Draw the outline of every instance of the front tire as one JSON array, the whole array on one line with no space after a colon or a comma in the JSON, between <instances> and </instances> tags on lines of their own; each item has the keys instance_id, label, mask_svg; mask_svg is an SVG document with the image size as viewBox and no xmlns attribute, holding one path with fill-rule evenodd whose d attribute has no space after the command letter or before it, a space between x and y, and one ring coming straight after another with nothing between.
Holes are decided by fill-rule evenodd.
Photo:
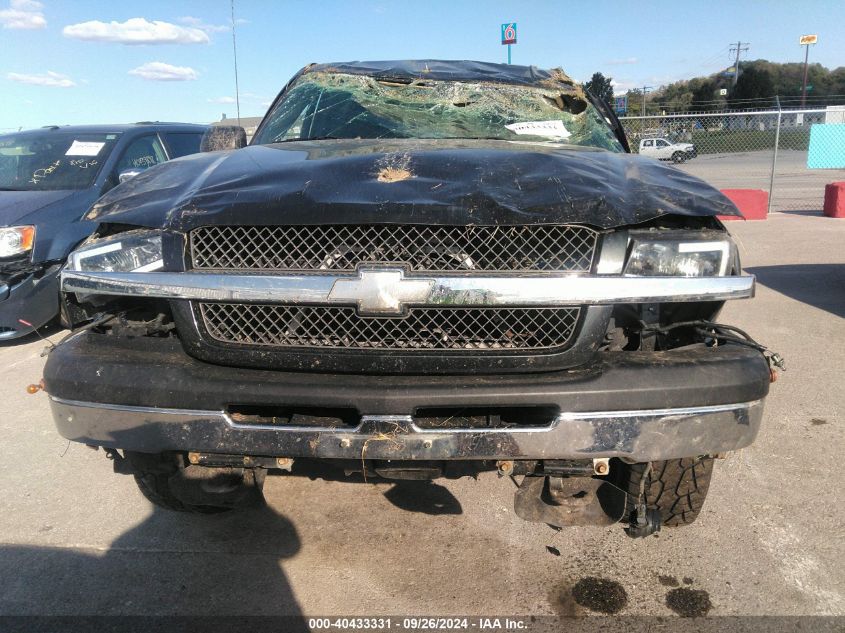
<instances>
[{"instance_id":1,"label":"front tire","mask_svg":"<svg viewBox=\"0 0 845 633\"><path fill-rule=\"evenodd\" d=\"M686 159L686 155L682 152L681 151L677 151L672 154L672 161L677 164L683 163Z\"/></svg>"},{"instance_id":2,"label":"front tire","mask_svg":"<svg viewBox=\"0 0 845 633\"><path fill-rule=\"evenodd\" d=\"M647 508L655 508L661 513L662 525L670 527L688 525L694 522L702 509L709 488L714 460L711 456L698 457L652 462L650 472L647 463L625 464L622 469L622 488L628 492L628 510L634 508L638 502L644 477L643 491Z\"/></svg>"},{"instance_id":3,"label":"front tire","mask_svg":"<svg viewBox=\"0 0 845 633\"><path fill-rule=\"evenodd\" d=\"M246 507L261 505L264 501L262 491L266 472L261 469L233 468L211 468L187 464L182 454L175 453L153 454L126 452L126 457L132 468L136 484L143 495L154 505L171 511L204 514L213 514Z\"/></svg>"}]
</instances>

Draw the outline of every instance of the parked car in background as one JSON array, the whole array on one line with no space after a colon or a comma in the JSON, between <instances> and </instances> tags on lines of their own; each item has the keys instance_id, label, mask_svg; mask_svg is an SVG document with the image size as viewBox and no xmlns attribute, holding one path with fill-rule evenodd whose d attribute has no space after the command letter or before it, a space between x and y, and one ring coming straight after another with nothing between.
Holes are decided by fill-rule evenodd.
<instances>
[{"instance_id":1,"label":"parked car in background","mask_svg":"<svg viewBox=\"0 0 845 633\"><path fill-rule=\"evenodd\" d=\"M670 160L676 163L682 163L697 156L697 151L695 145L691 143L675 143L665 138L649 138L640 140L639 151L640 154L661 160Z\"/></svg>"},{"instance_id":2,"label":"parked car in background","mask_svg":"<svg viewBox=\"0 0 845 633\"><path fill-rule=\"evenodd\" d=\"M0 136L0 341L26 335L53 319L59 312L58 272L70 251L93 232L96 224L82 218L98 197L122 182L157 164L198 151L206 126L172 123L138 123L129 125L91 126L53 126Z\"/></svg>"}]
</instances>

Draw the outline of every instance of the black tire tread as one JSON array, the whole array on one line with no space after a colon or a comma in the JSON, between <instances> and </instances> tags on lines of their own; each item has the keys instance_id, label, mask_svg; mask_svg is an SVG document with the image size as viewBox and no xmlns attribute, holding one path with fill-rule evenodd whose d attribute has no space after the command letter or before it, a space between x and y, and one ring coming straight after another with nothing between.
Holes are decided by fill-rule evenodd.
<instances>
[{"instance_id":1,"label":"black tire tread","mask_svg":"<svg viewBox=\"0 0 845 633\"><path fill-rule=\"evenodd\" d=\"M169 510L178 512L200 514L214 514L229 510L229 508L211 506L187 504L178 499L171 490L170 481L171 477L179 471L181 462L179 456L172 454L145 454L124 451L124 455L134 469L134 479L140 491L146 499L156 506Z\"/></svg>"},{"instance_id":2,"label":"black tire tread","mask_svg":"<svg viewBox=\"0 0 845 633\"><path fill-rule=\"evenodd\" d=\"M670 527L688 525L694 522L700 513L709 488L714 461L712 457L705 456L652 462L652 468L646 480L644 490L646 506L660 510L663 525ZM628 465L627 491L630 503L635 504L639 498L641 482L647 468L647 463Z\"/></svg>"},{"instance_id":3,"label":"black tire tread","mask_svg":"<svg viewBox=\"0 0 845 633\"><path fill-rule=\"evenodd\" d=\"M213 514L228 511L229 508L206 506L189 505L180 501L171 493L169 483L169 476L155 473L143 473L134 475L137 486L146 499L158 507L172 511L199 514Z\"/></svg>"}]
</instances>

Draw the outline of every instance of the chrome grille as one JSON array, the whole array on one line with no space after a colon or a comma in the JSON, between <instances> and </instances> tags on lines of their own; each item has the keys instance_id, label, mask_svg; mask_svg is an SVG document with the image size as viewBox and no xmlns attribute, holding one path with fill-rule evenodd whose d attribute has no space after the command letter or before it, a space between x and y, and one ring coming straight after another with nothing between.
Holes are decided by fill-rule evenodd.
<instances>
[{"instance_id":1,"label":"chrome grille","mask_svg":"<svg viewBox=\"0 0 845 633\"><path fill-rule=\"evenodd\" d=\"M194 229L190 235L192 265L194 269L223 270L350 271L364 263L402 263L414 271L535 271L590 272L596 247L597 232L585 227L564 225L544 226L321 225L301 226L213 226Z\"/></svg>"},{"instance_id":2,"label":"chrome grille","mask_svg":"<svg viewBox=\"0 0 845 633\"><path fill-rule=\"evenodd\" d=\"M564 347L570 342L575 331L579 313L579 308L412 308L403 318L360 317L354 308L321 306L298 307L269 304L202 303L199 307L205 328L211 338L225 343L257 346L384 350L538 350Z\"/></svg>"}]
</instances>

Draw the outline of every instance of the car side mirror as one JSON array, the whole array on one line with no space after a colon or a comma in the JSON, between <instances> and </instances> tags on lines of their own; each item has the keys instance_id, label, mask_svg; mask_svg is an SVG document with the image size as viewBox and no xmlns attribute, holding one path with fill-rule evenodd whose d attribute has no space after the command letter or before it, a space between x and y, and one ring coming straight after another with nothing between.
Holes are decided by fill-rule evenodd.
<instances>
[{"instance_id":1,"label":"car side mirror","mask_svg":"<svg viewBox=\"0 0 845 633\"><path fill-rule=\"evenodd\" d=\"M208 128L201 139L200 148L200 152L208 152L215 151L239 149L247 145L246 133L244 128L239 126L215 125Z\"/></svg>"},{"instance_id":2,"label":"car side mirror","mask_svg":"<svg viewBox=\"0 0 845 633\"><path fill-rule=\"evenodd\" d=\"M118 177L118 182L122 184L127 181L142 173L143 170L135 169L127 169L119 172Z\"/></svg>"}]
</instances>

